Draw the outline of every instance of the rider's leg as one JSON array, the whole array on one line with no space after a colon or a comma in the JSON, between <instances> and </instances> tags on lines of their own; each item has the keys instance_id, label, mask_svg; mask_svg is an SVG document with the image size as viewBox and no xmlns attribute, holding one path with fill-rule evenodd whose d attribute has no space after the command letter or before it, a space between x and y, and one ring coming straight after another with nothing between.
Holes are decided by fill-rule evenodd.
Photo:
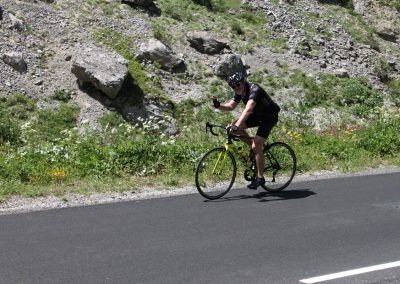
<instances>
[{"instance_id":1,"label":"rider's leg","mask_svg":"<svg viewBox=\"0 0 400 284\"><path fill-rule=\"evenodd\" d=\"M252 145L252 149L256 156L257 174L257 179L253 180L251 184L247 186L251 189L255 189L259 186L265 184L264 174L265 158L263 152L263 148L265 141L268 137L272 129L276 124L278 120L278 116L277 116L270 119L266 118L262 120L256 134L254 141Z\"/></svg>"},{"instance_id":2,"label":"rider's leg","mask_svg":"<svg viewBox=\"0 0 400 284\"><path fill-rule=\"evenodd\" d=\"M263 137L256 135L253 141L252 145L252 149L255 154L256 159L257 171L257 175L259 178L263 178L264 170L265 160L263 152L263 147L265 140Z\"/></svg>"},{"instance_id":3,"label":"rider's leg","mask_svg":"<svg viewBox=\"0 0 400 284\"><path fill-rule=\"evenodd\" d=\"M236 133L241 136L247 137L249 138L240 138L240 140L244 142L251 148L252 148L253 141L245 130L246 129L248 128L247 124L244 123L241 127L239 127Z\"/></svg>"}]
</instances>

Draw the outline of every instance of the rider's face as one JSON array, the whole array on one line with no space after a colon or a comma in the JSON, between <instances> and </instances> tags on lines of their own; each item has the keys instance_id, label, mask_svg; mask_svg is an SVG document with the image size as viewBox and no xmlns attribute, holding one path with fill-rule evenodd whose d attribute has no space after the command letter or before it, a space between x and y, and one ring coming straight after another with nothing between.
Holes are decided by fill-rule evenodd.
<instances>
[{"instance_id":1,"label":"rider's face","mask_svg":"<svg viewBox=\"0 0 400 284\"><path fill-rule=\"evenodd\" d=\"M244 93L244 83L242 82L240 82L236 84L233 87L233 88L236 94L243 95Z\"/></svg>"}]
</instances>

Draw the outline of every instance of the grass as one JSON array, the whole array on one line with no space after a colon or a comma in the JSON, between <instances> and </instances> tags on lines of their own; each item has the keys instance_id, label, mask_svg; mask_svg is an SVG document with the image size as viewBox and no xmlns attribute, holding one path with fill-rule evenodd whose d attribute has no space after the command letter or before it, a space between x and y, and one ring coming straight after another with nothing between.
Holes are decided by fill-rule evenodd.
<instances>
[{"instance_id":1,"label":"grass","mask_svg":"<svg viewBox=\"0 0 400 284\"><path fill-rule=\"evenodd\" d=\"M230 123L234 117L229 113L220 114L204 103L189 100L176 105L174 115L182 127L179 136L167 136L160 131L155 120L143 121L142 126L126 124L120 117L108 116L103 119L104 129L99 133L88 132L85 136L81 136L74 127L75 107L65 103L53 114L37 110L37 117L31 125L20 130L13 139L17 141L34 133L39 135L17 145L8 141L9 135L1 142L0 173L1 181L0 200L5 200L11 195L19 194L25 196L63 195L68 192L89 194L94 192L132 190L134 184L146 182L150 186L162 187L193 186L194 169L199 158L209 148L221 145L222 139L205 133L204 128L206 120L225 125ZM299 173L324 169L329 170L354 171L370 166L393 163L399 165L398 155L400 151L400 116L399 112L389 113L382 107L378 114L368 126L344 125L335 127L319 132L291 120L282 118L272 135L272 140L284 141L292 145L296 152L299 163L298 167ZM213 88L224 88L216 81Z\"/></svg>"},{"instance_id":2,"label":"grass","mask_svg":"<svg viewBox=\"0 0 400 284\"><path fill-rule=\"evenodd\" d=\"M68 193L88 194L109 191L138 191L137 184L164 188L182 186L194 186L194 172L196 163L204 152L211 148L222 144L222 138L212 136L204 131L206 121L227 125L235 118L232 114L215 111L209 104L208 98L197 100L187 100L174 105L173 115L179 125L180 133L174 137L166 135L160 120L151 117L134 125L129 124L117 113L106 114L100 121L103 130L96 131L78 132L76 125L79 109L70 100L70 94L60 90L51 97L57 101L58 107L54 109L36 109L36 102L19 93L0 99L0 202L13 195L36 196L56 195L61 197ZM289 71L288 66L281 65L282 72L275 74L264 71L254 72L251 76L252 82L265 83L272 92L295 88L302 99L299 106L291 105L290 111L298 113L298 118L282 118L272 133L271 140L287 142L295 149L298 160L298 172L326 170L353 171L381 165L400 165L400 114L398 110L400 103L400 84L398 80L391 80L387 62L376 61L375 73L383 78L389 89L389 95L395 107L388 109L384 108L384 94L372 87L365 78L337 78L331 75L317 74L311 76L299 70ZM288 47L285 38L268 39L271 32L264 27L268 19L261 13L253 13L248 6L242 6L239 0L160 0L156 2L162 11L161 17L152 20L154 36L168 45L179 44L181 39L174 38L164 26L179 27L183 22L186 30L207 29L230 38L231 42L246 51L266 42L274 51L280 52ZM112 49L128 61L129 72L135 81L135 85L147 98L164 96L158 77L150 78L146 68L134 58L134 39L109 29L99 27L92 31L97 44ZM346 117L354 119L343 119L326 130L317 131L308 126L301 117L306 115L315 107L335 108ZM344 16L343 23L347 24L346 30L359 42L374 42L373 30L367 30L363 21L349 22ZM221 79L214 79L209 85L208 94L217 96L222 101L232 99L232 92ZM89 5L100 5L106 15L115 13L106 6L106 1L91 0L84 2ZM203 79L204 66L197 64L199 81ZM319 21L319 15L309 13L308 17L313 21ZM227 14L227 9L236 9L236 15ZM317 32L308 25L308 34ZM362 120L369 124L353 123ZM177 32L183 36L186 31ZM344 0L344 6L350 3Z\"/></svg>"}]
</instances>

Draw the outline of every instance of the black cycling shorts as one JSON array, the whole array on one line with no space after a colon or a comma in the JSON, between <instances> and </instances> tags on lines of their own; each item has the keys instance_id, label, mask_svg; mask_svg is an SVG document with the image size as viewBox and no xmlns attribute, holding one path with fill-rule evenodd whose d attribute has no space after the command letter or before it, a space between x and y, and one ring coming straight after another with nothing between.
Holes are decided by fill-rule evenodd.
<instances>
[{"instance_id":1,"label":"black cycling shorts","mask_svg":"<svg viewBox=\"0 0 400 284\"><path fill-rule=\"evenodd\" d=\"M252 128L258 126L259 126L256 135L264 138L267 139L273 127L277 124L278 120L278 116L277 114L272 116L266 116L268 117L262 116L250 115L246 121L247 122L245 122L248 128Z\"/></svg>"}]
</instances>

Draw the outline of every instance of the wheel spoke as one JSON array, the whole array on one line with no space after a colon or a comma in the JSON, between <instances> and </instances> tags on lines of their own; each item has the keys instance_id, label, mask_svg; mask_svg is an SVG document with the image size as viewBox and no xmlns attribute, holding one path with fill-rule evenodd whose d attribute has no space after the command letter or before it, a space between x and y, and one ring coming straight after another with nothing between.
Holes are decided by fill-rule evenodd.
<instances>
[{"instance_id":1,"label":"wheel spoke","mask_svg":"<svg viewBox=\"0 0 400 284\"><path fill-rule=\"evenodd\" d=\"M279 191L283 189L289 185L293 178L295 173L296 165L296 158L294 153L292 149L286 143L277 142L266 147L264 151L265 153L265 160L266 166L264 171L266 182L264 188L269 191Z\"/></svg>"},{"instance_id":2,"label":"wheel spoke","mask_svg":"<svg viewBox=\"0 0 400 284\"><path fill-rule=\"evenodd\" d=\"M236 173L236 164L232 155L223 148L216 148L206 153L200 161L196 170L196 185L199 192L205 197L209 199L213 199L220 198L229 191L235 179Z\"/></svg>"}]
</instances>

